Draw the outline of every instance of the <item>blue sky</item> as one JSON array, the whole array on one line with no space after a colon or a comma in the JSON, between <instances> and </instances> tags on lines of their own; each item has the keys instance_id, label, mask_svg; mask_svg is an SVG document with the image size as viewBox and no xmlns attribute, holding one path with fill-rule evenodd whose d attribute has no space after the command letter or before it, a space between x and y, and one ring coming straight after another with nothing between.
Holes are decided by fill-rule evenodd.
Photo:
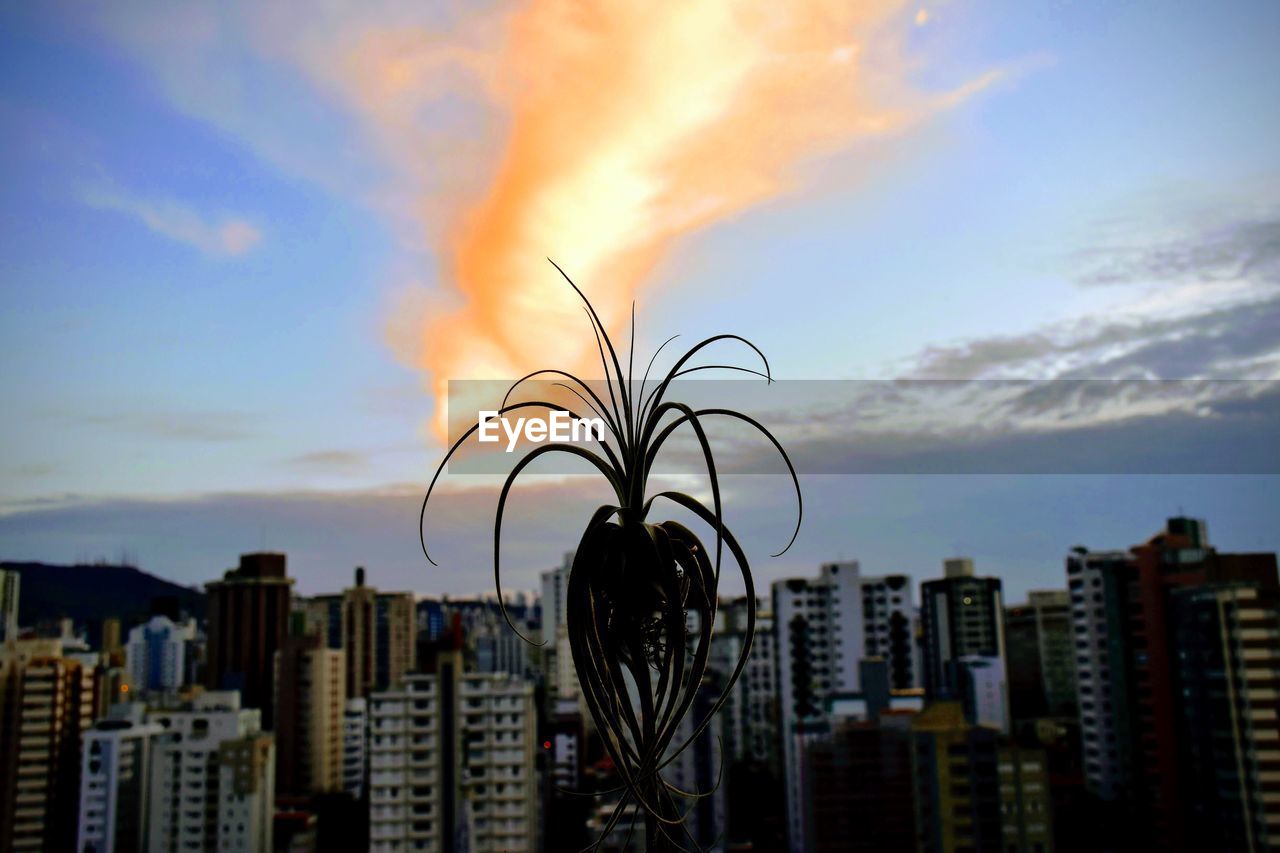
<instances>
[{"instance_id":1,"label":"blue sky","mask_svg":"<svg viewBox=\"0 0 1280 853\"><path fill-rule=\"evenodd\" d=\"M387 334L452 287L431 219L418 216L453 178L483 189L500 157L506 117L496 106L449 93L404 128L355 99L343 65L353 33L416 28L468 46L505 7L382 3L314 12L252 5L10 4L0 13L0 338L5 417L0 420L0 556L62 560L131 548L155 569L195 583L221 570L191 540L120 520L119 506L214 512L209 496L250 495L261 518L294 513L296 496L389 495L408 506L439 452L427 426L434 407L421 373ZM639 290L643 342L733 330L753 338L787 378L1142 376L1278 378L1280 331L1255 322L1280 300L1280 55L1274 50L1280 7L1267 3L951 3L892 9L883 20L904 38L910 84L919 91L949 91L996 68L994 84L887 136L852 140L826 156L798 160L793 187L679 237ZM1274 478L1190 480L1170 491L1244 513L1226 525L1244 547L1278 547ZM838 525L819 528L804 554L892 553L871 524L863 541L841 541ZM264 536L239 514L220 516L225 565ZM1054 583L1061 552L1096 529L1078 519L1039 575L1019 575L1020 586ZM383 569L402 585L428 589L408 549L396 549ZM116 527L98 525L91 546L67 536L92 508L110 506ZM273 544L299 552L329 522L275 524L291 533ZM918 523L979 530L964 513L936 520L940 507L922 501ZM1130 510L1149 522L1127 537L1141 540L1174 508L1160 504ZM946 555L903 543L903 559L928 570ZM1075 499L1043 482L1026 485L1043 501ZM316 559L312 572L344 579L349 567ZM1000 540L994 527L977 543L938 533L978 552ZM365 527L341 553L377 550ZM529 571L554 559L555 547L524 564ZM1126 486L1127 500L1161 492ZM483 588L480 569L458 587Z\"/></svg>"}]
</instances>

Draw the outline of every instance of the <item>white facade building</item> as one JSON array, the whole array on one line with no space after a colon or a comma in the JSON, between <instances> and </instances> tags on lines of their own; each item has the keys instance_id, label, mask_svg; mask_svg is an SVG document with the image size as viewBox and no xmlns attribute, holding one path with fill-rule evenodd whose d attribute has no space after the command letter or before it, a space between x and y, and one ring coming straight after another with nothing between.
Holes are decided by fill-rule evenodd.
<instances>
[{"instance_id":1,"label":"white facade building","mask_svg":"<svg viewBox=\"0 0 1280 853\"><path fill-rule=\"evenodd\" d=\"M1118 687L1112 676L1113 670L1123 671L1124 664L1111 640L1113 632L1109 629L1107 599L1116 600L1115 592L1107 594L1114 585L1124 583L1121 572L1128 562L1129 554L1122 551L1091 552L1079 548L1067 557L1066 566L1071 604L1071 615L1075 648L1075 656L1085 783L1089 792L1105 800L1115 800L1129 785L1120 751L1121 733L1117 729L1117 716L1111 709L1119 706Z\"/></svg>"},{"instance_id":2,"label":"white facade building","mask_svg":"<svg viewBox=\"0 0 1280 853\"><path fill-rule=\"evenodd\" d=\"M537 849L537 781L535 775L536 716L532 683L502 674L462 674L459 654L441 654L435 674L408 676L399 688L373 694L370 700L370 851L447 850L497 851Z\"/></svg>"},{"instance_id":3,"label":"white facade building","mask_svg":"<svg viewBox=\"0 0 1280 853\"><path fill-rule=\"evenodd\" d=\"M478 851L532 850L536 847L538 804L535 764L536 713L532 684L525 680L497 674L466 674L462 680L460 712L465 749L463 779L463 797L467 812L471 850Z\"/></svg>"},{"instance_id":4,"label":"white facade building","mask_svg":"<svg viewBox=\"0 0 1280 853\"><path fill-rule=\"evenodd\" d=\"M542 637L545 641L555 637L557 627L565 623L567 611L567 589L569 576L574 556L573 552L568 552L564 555L561 567L541 573L541 602Z\"/></svg>"},{"instance_id":5,"label":"white facade building","mask_svg":"<svg viewBox=\"0 0 1280 853\"><path fill-rule=\"evenodd\" d=\"M913 587L909 576L898 574L885 576L860 578L865 657L882 657L887 662L891 689L903 690L921 686L919 650L914 638L918 617L913 599Z\"/></svg>"},{"instance_id":6,"label":"white facade building","mask_svg":"<svg viewBox=\"0 0 1280 853\"><path fill-rule=\"evenodd\" d=\"M147 622L132 629L129 633L126 648L126 668L134 685L139 689L173 691L181 688L186 680L186 656L187 644L196 639L196 625L194 620L176 624L166 616L156 615Z\"/></svg>"},{"instance_id":7,"label":"white facade building","mask_svg":"<svg viewBox=\"0 0 1280 853\"><path fill-rule=\"evenodd\" d=\"M541 635L544 645L541 650L544 677L550 694L556 701L554 708L559 713L568 713L579 709L580 688L568 640L567 625L567 587L574 554L565 553L562 566L541 574Z\"/></svg>"},{"instance_id":8,"label":"white facade building","mask_svg":"<svg viewBox=\"0 0 1280 853\"><path fill-rule=\"evenodd\" d=\"M803 747L810 729L825 729L824 704L831 693L856 693L859 689L859 662L866 653L859 566L856 561L823 564L816 579L793 578L772 583L774 626L776 641L776 678L779 700L779 732L782 749L782 773L785 785L789 846L796 853L807 850L803 804Z\"/></svg>"},{"instance_id":9,"label":"white facade building","mask_svg":"<svg viewBox=\"0 0 1280 853\"><path fill-rule=\"evenodd\" d=\"M367 700L362 698L346 699L343 712L342 737L342 790L357 799L363 797L367 776L368 706Z\"/></svg>"},{"instance_id":10,"label":"white facade building","mask_svg":"<svg viewBox=\"0 0 1280 853\"><path fill-rule=\"evenodd\" d=\"M198 696L188 705L176 710L167 709L151 711L147 718L165 730L153 749L150 784L153 804L149 818L148 849L152 851L223 850L250 851L271 850L274 806L274 746L270 735L261 733L259 709L241 709L239 693L211 691Z\"/></svg>"},{"instance_id":11,"label":"white facade building","mask_svg":"<svg viewBox=\"0 0 1280 853\"><path fill-rule=\"evenodd\" d=\"M114 707L111 714L85 733L83 741L77 848L82 853L111 853L116 850L147 850L148 817L152 802L150 767L152 749L165 730L156 723L143 723L143 706L126 704Z\"/></svg>"},{"instance_id":12,"label":"white facade building","mask_svg":"<svg viewBox=\"0 0 1280 853\"><path fill-rule=\"evenodd\" d=\"M995 729L1005 734L1010 732L1010 718L1005 663L1000 657L967 655L957 658L957 666L961 673L962 699L969 722L977 726Z\"/></svg>"},{"instance_id":13,"label":"white facade building","mask_svg":"<svg viewBox=\"0 0 1280 853\"><path fill-rule=\"evenodd\" d=\"M369 702L369 757L370 851L440 851L453 849L456 838L456 785L446 793L442 766L452 767L457 760L458 740L455 727L449 722L448 737L443 730L453 713L443 713L442 693L451 705L456 701L458 658L455 654L447 664L442 660L436 675L410 675L397 687L371 694Z\"/></svg>"}]
</instances>

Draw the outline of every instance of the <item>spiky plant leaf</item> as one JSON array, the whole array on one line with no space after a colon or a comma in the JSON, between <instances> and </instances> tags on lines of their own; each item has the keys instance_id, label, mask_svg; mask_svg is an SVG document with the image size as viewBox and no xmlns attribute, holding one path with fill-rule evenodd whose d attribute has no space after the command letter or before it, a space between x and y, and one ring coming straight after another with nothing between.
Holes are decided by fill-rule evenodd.
<instances>
[{"instance_id":1,"label":"spiky plant leaf","mask_svg":"<svg viewBox=\"0 0 1280 853\"><path fill-rule=\"evenodd\" d=\"M747 424L765 437L779 453L790 474L797 501L796 525L780 556L794 544L803 516L803 501L796 471L782 445L764 425L740 411L718 408L699 409L665 398L674 379L704 370L745 372L773 382L766 357L749 340L732 334L713 335L688 349L649 391L645 390L658 355L675 337L667 339L649 359L637 398L633 378L635 330L634 305L626 373L610 337L590 301L558 265L554 265L582 301L594 335L605 378L605 395L572 373L553 369L534 371L511 384L498 414L533 408L583 417L576 411L549 400L510 402L519 387L539 377L554 377L553 386L568 391L606 425L606 436L592 448L566 443L544 444L528 451L516 464L501 487L494 521L494 580L501 611L509 627L524 639L505 608L501 579L501 533L507 499L520 474L540 457L565 453L584 460L606 478L618 502L597 508L586 525L571 565L567 594L567 635L585 702L622 781L621 796L601 836L601 842L615 828L629 802L637 804L644 817L647 850L684 849L691 842L678 801L708 795L677 789L660 772L703 733L724 703L748 661L757 619L755 589L746 553L723 521L720 480L703 421L721 417ZM747 618L741 654L708 710L682 741L674 742L681 722L688 714L707 672L724 553L726 549L746 589ZM710 485L711 505L679 491L646 492L649 476L668 439L684 426L696 437ZM738 343L760 358L762 370L734 364L689 365L699 353L719 343ZM647 518L659 499L687 511L709 528L715 539L710 553L693 531L672 519L652 524ZM430 563L423 527L429 499L450 458L480 429L476 423L451 445L430 482L420 513L420 542ZM701 612L696 636L686 636L687 614L692 609Z\"/></svg>"}]
</instances>

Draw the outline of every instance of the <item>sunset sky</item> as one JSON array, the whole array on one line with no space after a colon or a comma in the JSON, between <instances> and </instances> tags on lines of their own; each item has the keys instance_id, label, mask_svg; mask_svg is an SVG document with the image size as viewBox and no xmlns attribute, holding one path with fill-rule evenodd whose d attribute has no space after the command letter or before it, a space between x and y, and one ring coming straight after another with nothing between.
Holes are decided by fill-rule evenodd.
<instances>
[{"instance_id":1,"label":"sunset sky","mask_svg":"<svg viewBox=\"0 0 1280 853\"><path fill-rule=\"evenodd\" d=\"M376 585L428 592L484 590L490 490L467 482L434 531L452 565L429 575L416 554L417 499L441 451L433 418L440 383L580 361L590 333L544 258L554 256L598 302L616 329L634 296L644 353L668 336L735 331L756 341L784 379L1010 378L1280 378L1280 5L1273 3L797 3L789 17L769 4L681 3L637 20L619 3L587 15L570 3L385 3L16 3L0 9L0 389L0 558L57 561L133 554L145 569L190 584L210 579L248 549L286 549L303 592L336 588L362 562ZM918 477L812 478L813 517L793 555L760 573L807 572L820 558L862 558L866 572L936 573L943 558L964 551L1019 592L1062 583L1061 555L1074 543L1120 548L1148 536L1176 511L1207 517L1216 543L1231 550L1280 549L1280 468L1256 476ZM525 587L573 541L592 499L581 484L538 481L512 536L512 584ZM768 477L741 493L741 516L765 548L783 537L789 506ZM1278 409L1268 397L1245 413L1274 435Z\"/></svg>"}]
</instances>

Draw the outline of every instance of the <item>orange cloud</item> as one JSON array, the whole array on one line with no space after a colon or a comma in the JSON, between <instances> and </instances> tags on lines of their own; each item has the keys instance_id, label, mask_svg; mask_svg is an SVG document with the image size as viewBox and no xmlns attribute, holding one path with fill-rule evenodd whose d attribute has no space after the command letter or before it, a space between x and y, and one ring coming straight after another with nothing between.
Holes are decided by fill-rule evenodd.
<instances>
[{"instance_id":1,"label":"orange cloud","mask_svg":"<svg viewBox=\"0 0 1280 853\"><path fill-rule=\"evenodd\" d=\"M797 164L867 136L895 131L957 94L934 98L910 91L901 43L913 19L902 3L891 0L771 2L577 3L570 0L535 0L505 20L505 41L494 55L376 50L369 40L360 61L364 91L379 104L422 77L422 69L461 64L483 81L487 97L509 118L505 142L483 190L449 200L439 236L445 281L458 298L452 310L434 313L422 326L416 355L441 400L448 379L510 376L549 364L581 363L595 350L578 305L545 258L556 258L590 295L608 326L620 328L635 294L655 264L681 236L790 189Z\"/></svg>"},{"instance_id":2,"label":"orange cloud","mask_svg":"<svg viewBox=\"0 0 1280 853\"><path fill-rule=\"evenodd\" d=\"M636 292L677 239L797 187L805 163L847 148L859 139L892 133L967 97L996 78L990 73L948 92L926 93L909 84L918 59L904 48L921 16L933 26L935 16L902 0L596 0L526 0L476 10L464 3L381 0L363 5L247 2L157 12L146 3L107 17L106 26L156 68L175 103L244 137L262 156L290 171L357 195L383 213L412 247L432 250L440 262L440 298L415 293L389 323L391 344L426 371L439 398L448 379L500 377L548 364L586 366L594 346L577 305L544 258L553 257L584 287L611 328L619 331ZM283 136L277 120L225 66L243 54L247 46L277 66L300 70L306 83L337 100L360 119L355 129L328 120L326 112L278 105L321 139ZM220 236L223 252L245 251L257 235L243 229ZM363 159L370 142L379 162Z\"/></svg>"},{"instance_id":3,"label":"orange cloud","mask_svg":"<svg viewBox=\"0 0 1280 853\"><path fill-rule=\"evenodd\" d=\"M679 238L795 188L805 164L869 137L892 133L963 99L995 78L990 74L942 94L921 92L909 84L917 60L905 50L922 8L897 0L596 0L525 0L476 10L464 3L380 0L358 5L232 3L234 14L209 7L151 18L150 5L110 19L109 27L157 68L176 102L245 136L263 156L299 174L360 193L416 248L430 248L439 260L439 298L414 293L388 325L391 344L426 371L439 401L449 378L499 378L549 364L586 367L594 347L578 306L545 258L554 258L587 290L609 327L620 331L633 296ZM308 83L358 116L358 127L315 152L313 140L281 139L274 121L222 70L229 58L241 56L246 35L252 49L277 65L299 69ZM302 109L293 118L312 122L322 137L337 127ZM227 250L247 249L253 236L246 232L227 235ZM371 169L361 156L369 142L379 158Z\"/></svg>"}]
</instances>

